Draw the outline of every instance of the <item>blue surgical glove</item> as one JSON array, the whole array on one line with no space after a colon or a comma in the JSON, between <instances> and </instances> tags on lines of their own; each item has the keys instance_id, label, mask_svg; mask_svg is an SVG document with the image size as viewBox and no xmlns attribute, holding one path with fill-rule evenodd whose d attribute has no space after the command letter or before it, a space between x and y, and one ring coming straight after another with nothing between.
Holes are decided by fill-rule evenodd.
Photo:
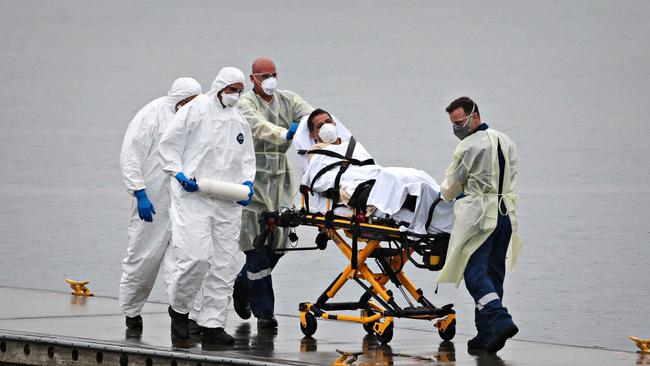
<instances>
[{"instance_id":1,"label":"blue surgical glove","mask_svg":"<svg viewBox=\"0 0 650 366\"><path fill-rule=\"evenodd\" d=\"M135 191L134 194L137 199L137 205L139 217L143 220L147 222L152 222L153 219L152 214L155 214L154 206L148 198L145 192L145 189L140 189L142 190Z\"/></svg>"},{"instance_id":2,"label":"blue surgical glove","mask_svg":"<svg viewBox=\"0 0 650 366\"><path fill-rule=\"evenodd\" d=\"M253 195L254 195L253 182L249 181L246 181L241 184L249 187L248 199L246 200L238 201L237 203L243 206L247 206L251 203Z\"/></svg>"},{"instance_id":3,"label":"blue surgical glove","mask_svg":"<svg viewBox=\"0 0 650 366\"><path fill-rule=\"evenodd\" d=\"M299 122L295 121L293 121L290 127L287 132L286 137L287 141L292 140L296 132L299 125Z\"/></svg>"},{"instance_id":4,"label":"blue surgical glove","mask_svg":"<svg viewBox=\"0 0 650 366\"><path fill-rule=\"evenodd\" d=\"M185 191L190 192L194 192L198 190L198 184L196 183L196 179L188 179L182 172L178 172L175 177L184 189Z\"/></svg>"}]
</instances>

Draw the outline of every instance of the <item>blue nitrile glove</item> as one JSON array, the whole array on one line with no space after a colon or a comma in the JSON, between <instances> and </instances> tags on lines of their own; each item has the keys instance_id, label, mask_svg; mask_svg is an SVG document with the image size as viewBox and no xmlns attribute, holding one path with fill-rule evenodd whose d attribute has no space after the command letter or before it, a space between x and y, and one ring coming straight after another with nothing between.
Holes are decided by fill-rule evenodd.
<instances>
[{"instance_id":1,"label":"blue nitrile glove","mask_svg":"<svg viewBox=\"0 0 650 366\"><path fill-rule=\"evenodd\" d=\"M143 220L147 222L152 222L152 214L155 214L154 206L148 198L145 192L145 189L140 189L142 190L135 191L134 194L137 199L137 205L139 217Z\"/></svg>"},{"instance_id":2,"label":"blue nitrile glove","mask_svg":"<svg viewBox=\"0 0 650 366\"><path fill-rule=\"evenodd\" d=\"M185 191L190 192L194 192L198 190L198 184L196 183L196 179L188 179L182 172L178 172L175 177L184 189Z\"/></svg>"},{"instance_id":3,"label":"blue nitrile glove","mask_svg":"<svg viewBox=\"0 0 650 366\"><path fill-rule=\"evenodd\" d=\"M238 201L237 203L243 206L247 206L251 203L253 195L254 195L253 182L249 181L246 181L241 184L249 187L248 199L246 200Z\"/></svg>"},{"instance_id":4,"label":"blue nitrile glove","mask_svg":"<svg viewBox=\"0 0 650 366\"><path fill-rule=\"evenodd\" d=\"M296 132L299 125L299 122L295 121L293 121L290 127L287 132L286 137L287 141L292 140Z\"/></svg>"}]
</instances>

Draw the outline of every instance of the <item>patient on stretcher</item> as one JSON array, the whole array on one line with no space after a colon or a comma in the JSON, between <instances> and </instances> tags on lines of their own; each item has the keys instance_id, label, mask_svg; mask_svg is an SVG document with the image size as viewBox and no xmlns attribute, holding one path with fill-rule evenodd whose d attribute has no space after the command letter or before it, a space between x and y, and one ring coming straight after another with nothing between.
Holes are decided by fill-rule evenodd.
<instances>
[{"instance_id":1,"label":"patient on stretcher","mask_svg":"<svg viewBox=\"0 0 650 366\"><path fill-rule=\"evenodd\" d=\"M297 134L298 150L306 155L301 184L310 188L308 207L311 212L327 213L335 203L334 213L339 216L350 217L353 209L364 210L375 218L390 218L408 230L420 234L431 233L450 232L453 224L453 204L438 200L439 186L435 180L423 171L411 168L393 167L383 167L375 163L371 156L364 147L351 136L348 131L327 112L317 108L306 120L302 122ZM431 205L435 206L430 216ZM298 136L302 132L302 138Z\"/></svg>"}]
</instances>

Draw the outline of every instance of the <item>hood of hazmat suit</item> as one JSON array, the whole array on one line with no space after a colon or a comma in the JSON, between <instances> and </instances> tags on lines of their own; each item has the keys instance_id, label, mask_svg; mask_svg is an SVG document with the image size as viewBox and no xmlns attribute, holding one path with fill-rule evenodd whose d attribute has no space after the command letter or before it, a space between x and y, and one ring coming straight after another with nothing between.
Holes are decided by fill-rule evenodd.
<instances>
[{"instance_id":1,"label":"hood of hazmat suit","mask_svg":"<svg viewBox=\"0 0 650 366\"><path fill-rule=\"evenodd\" d=\"M123 260L119 299L120 305L125 315L133 317L139 315L152 287L170 237L169 216L168 212L170 206L169 177L161 168L161 161L159 155L159 142L163 133L175 116L175 105L183 99L201 93L201 86L195 79L185 77L176 79L167 95L153 100L141 109L129 124L121 147L120 163L124 183L129 193L144 189L157 212L151 224L140 220L135 198L132 203L131 217L128 230L128 256Z\"/></svg>"},{"instance_id":2,"label":"hood of hazmat suit","mask_svg":"<svg viewBox=\"0 0 650 366\"><path fill-rule=\"evenodd\" d=\"M477 131L459 142L453 154L452 162L447 170L445 179L441 185L442 198L446 201L450 201L463 191L466 197L455 201L454 208L455 220L451 234L446 264L439 274L437 281L441 283L454 283L457 287L462 279L469 258L485 241L496 228L500 202L504 203L513 228L507 256L509 269L512 269L521 248L516 213L518 197L514 192L517 169L516 146L507 136L489 127L487 130ZM499 196L499 167L497 151L499 144L505 159L502 193Z\"/></svg>"},{"instance_id":3,"label":"hood of hazmat suit","mask_svg":"<svg viewBox=\"0 0 650 366\"><path fill-rule=\"evenodd\" d=\"M123 141L120 159L123 180L129 193L146 188L149 196L155 188L159 188L159 185L151 186L152 181L164 175L160 168L160 161L158 151L158 145L162 134L175 115L175 107L178 102L190 96L201 94L201 85L193 78L183 77L175 80L167 95L153 100L139 111L129 125Z\"/></svg>"},{"instance_id":4,"label":"hood of hazmat suit","mask_svg":"<svg viewBox=\"0 0 650 366\"><path fill-rule=\"evenodd\" d=\"M208 95L215 95L227 86L232 84L239 83L244 83L244 75L242 71L234 67L224 67L219 73L212 83L211 89L208 93Z\"/></svg>"},{"instance_id":5,"label":"hood of hazmat suit","mask_svg":"<svg viewBox=\"0 0 650 366\"><path fill-rule=\"evenodd\" d=\"M243 254L237 249L243 207L232 201L200 195L196 192L186 192L176 181L172 181L171 188L172 203L170 213L173 234L172 249L176 270L176 275L170 287L171 307L179 313L187 313L191 310L193 301L198 294L201 304L197 320L199 325L212 328L225 326L226 310L236 275L243 262ZM216 94L228 85L244 81L244 74L236 68L226 67L219 72L210 91L206 95L201 95L179 110L160 142L160 154L163 162L162 169L172 175L182 171L188 178L207 179L228 183L238 184L255 179L255 156L250 126L236 107L223 107Z\"/></svg>"},{"instance_id":6,"label":"hood of hazmat suit","mask_svg":"<svg viewBox=\"0 0 650 366\"><path fill-rule=\"evenodd\" d=\"M297 94L288 90L276 90L270 102L266 102L252 90L242 95L237 106L249 123L253 134L256 159L256 178L254 186L255 193L252 203L244 209L240 246L244 251L253 249L254 238L259 234L258 214L263 211L272 211L281 206L290 206L297 191L295 180L287 155L287 151L291 145L291 141L287 141L286 134L293 121L298 121L313 111L313 107L306 102ZM279 248L287 247L287 229L276 228L274 247Z\"/></svg>"}]
</instances>

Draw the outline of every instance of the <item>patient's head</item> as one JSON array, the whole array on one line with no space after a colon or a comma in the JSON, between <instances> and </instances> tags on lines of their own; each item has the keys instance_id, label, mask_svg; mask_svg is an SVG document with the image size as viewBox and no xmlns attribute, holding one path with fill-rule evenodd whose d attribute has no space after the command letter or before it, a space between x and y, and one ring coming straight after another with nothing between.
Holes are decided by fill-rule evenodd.
<instances>
[{"instance_id":1,"label":"patient's head","mask_svg":"<svg viewBox=\"0 0 650 366\"><path fill-rule=\"evenodd\" d=\"M307 123L311 138L317 142L334 143L338 142L339 140L336 135L336 128L328 130L329 126L324 129L321 135L321 128L325 125L330 123L332 127L337 125L329 113L323 109L317 108L308 117Z\"/></svg>"}]
</instances>

